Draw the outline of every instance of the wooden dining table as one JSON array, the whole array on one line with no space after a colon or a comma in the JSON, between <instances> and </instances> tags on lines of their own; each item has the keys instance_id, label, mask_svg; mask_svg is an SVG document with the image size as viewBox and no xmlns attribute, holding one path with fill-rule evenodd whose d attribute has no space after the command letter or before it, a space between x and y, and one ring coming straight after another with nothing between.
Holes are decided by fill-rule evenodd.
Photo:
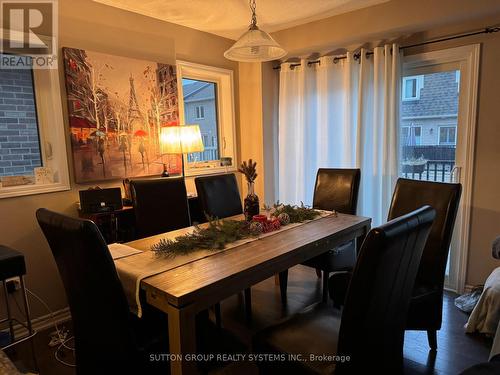
<instances>
[{"instance_id":1,"label":"wooden dining table","mask_svg":"<svg viewBox=\"0 0 500 375\"><path fill-rule=\"evenodd\" d=\"M169 352L172 357L184 359L171 361L171 374L188 374L197 373L196 362L185 360L186 356L196 353L195 317L197 313L206 309L225 299L270 277L354 239L359 247L370 229L372 219L355 215L337 214L327 216L241 245L225 251L216 252L212 255L183 264L164 272L142 279L140 286L145 292L147 303L165 312L168 316L169 342ZM130 242L125 245L144 251L150 250L152 245L158 241L159 235Z\"/></svg>"}]
</instances>

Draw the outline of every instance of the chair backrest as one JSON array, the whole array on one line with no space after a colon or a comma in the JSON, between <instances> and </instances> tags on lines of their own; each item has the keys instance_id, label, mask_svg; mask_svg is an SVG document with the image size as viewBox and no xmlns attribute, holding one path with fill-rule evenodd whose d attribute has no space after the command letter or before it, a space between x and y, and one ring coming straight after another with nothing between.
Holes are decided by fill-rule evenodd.
<instances>
[{"instance_id":1,"label":"chair backrest","mask_svg":"<svg viewBox=\"0 0 500 375\"><path fill-rule=\"evenodd\" d=\"M185 183L183 178L157 178L153 179L130 180L132 198L136 220L136 237L141 238L150 236L190 226L189 209L186 190Z\"/></svg>"},{"instance_id":2,"label":"chair backrest","mask_svg":"<svg viewBox=\"0 0 500 375\"><path fill-rule=\"evenodd\" d=\"M197 193L201 208L204 213L212 217L216 217L220 219L240 214L243 212L242 207L241 200L235 175L233 174L214 175L213 176L199 177L195 179L195 182Z\"/></svg>"},{"instance_id":3,"label":"chair backrest","mask_svg":"<svg viewBox=\"0 0 500 375\"><path fill-rule=\"evenodd\" d=\"M136 364L137 355L134 336L131 329L129 307L111 256L103 238L94 222L70 217L42 208L37 210L36 217L51 249L64 285L71 313L75 339L75 350L77 374L90 374L105 373L101 370L109 364L115 370L117 365L120 369L133 368Z\"/></svg>"},{"instance_id":4,"label":"chair backrest","mask_svg":"<svg viewBox=\"0 0 500 375\"><path fill-rule=\"evenodd\" d=\"M355 214L357 205L360 180L360 169L337 169L319 168L317 174L313 202L313 208L332 211L333 210L347 214Z\"/></svg>"},{"instance_id":5,"label":"chair backrest","mask_svg":"<svg viewBox=\"0 0 500 375\"><path fill-rule=\"evenodd\" d=\"M408 213L424 205L428 205L436 209L436 217L423 253L417 277L416 285L423 284L427 287L442 290L444 282L449 250L461 194L461 184L420 181L400 178L397 182L388 215L388 220Z\"/></svg>"},{"instance_id":6,"label":"chair backrest","mask_svg":"<svg viewBox=\"0 0 500 375\"><path fill-rule=\"evenodd\" d=\"M363 368L364 364L377 367L377 373L396 373L402 367L404 332L409 303L421 255L435 216L435 209L426 206L371 230L364 241L350 282L342 315L337 353L341 355L350 355L351 361L344 366L352 368Z\"/></svg>"}]
</instances>

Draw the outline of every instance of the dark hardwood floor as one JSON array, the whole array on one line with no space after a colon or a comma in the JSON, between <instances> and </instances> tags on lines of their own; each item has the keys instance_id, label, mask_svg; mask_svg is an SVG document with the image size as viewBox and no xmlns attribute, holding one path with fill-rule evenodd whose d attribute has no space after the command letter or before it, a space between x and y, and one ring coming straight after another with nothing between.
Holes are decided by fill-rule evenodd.
<instances>
[{"instance_id":1,"label":"dark hardwood floor","mask_svg":"<svg viewBox=\"0 0 500 375\"><path fill-rule=\"evenodd\" d=\"M224 337L223 346L234 352L240 352L249 346L253 334L264 327L321 299L321 283L313 269L302 266L296 266L289 272L288 293L288 303L286 308L282 308L279 289L272 278L252 287L252 303L253 313L251 322L247 322L245 317L242 294L234 296L222 302L222 316L225 335L214 333L209 337L215 341L215 337ZM463 326L467 319L467 315L459 311L453 304L454 295L446 292L443 311L443 326L438 335L438 352L434 355L428 351L426 332L406 332L404 349L406 374L457 374L467 367L477 363L487 361L490 347L492 341L477 335L466 335ZM50 329L38 334L36 338L36 349L41 375L75 375L74 369L58 363L54 358L54 349L48 347ZM247 363L230 363L225 366L213 369L209 372L216 374L258 374L257 367ZM9 354L17 363L24 362L26 368L30 368L30 352L25 344ZM65 350L63 359L69 362L74 361L71 352Z\"/></svg>"}]
</instances>

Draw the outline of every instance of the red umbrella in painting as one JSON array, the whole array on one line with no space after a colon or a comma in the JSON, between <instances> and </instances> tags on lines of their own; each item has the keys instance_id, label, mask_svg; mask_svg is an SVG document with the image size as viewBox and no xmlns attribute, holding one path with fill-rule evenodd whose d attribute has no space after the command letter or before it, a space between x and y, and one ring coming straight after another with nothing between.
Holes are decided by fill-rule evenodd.
<instances>
[{"instance_id":1,"label":"red umbrella in painting","mask_svg":"<svg viewBox=\"0 0 500 375\"><path fill-rule=\"evenodd\" d=\"M147 132L142 129L137 130L134 134L134 137L142 137L140 138L147 136Z\"/></svg>"}]
</instances>

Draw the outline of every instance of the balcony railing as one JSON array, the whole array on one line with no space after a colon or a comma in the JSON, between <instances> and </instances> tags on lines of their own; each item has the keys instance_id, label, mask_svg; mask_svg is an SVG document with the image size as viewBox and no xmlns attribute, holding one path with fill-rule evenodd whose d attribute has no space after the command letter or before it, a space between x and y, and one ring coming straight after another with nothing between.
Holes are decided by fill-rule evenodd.
<instances>
[{"instance_id":1,"label":"balcony railing","mask_svg":"<svg viewBox=\"0 0 500 375\"><path fill-rule=\"evenodd\" d=\"M215 160L219 160L218 146L205 146L205 148L203 152L192 153L188 154L188 163L197 162L210 161Z\"/></svg>"},{"instance_id":2,"label":"balcony railing","mask_svg":"<svg viewBox=\"0 0 500 375\"><path fill-rule=\"evenodd\" d=\"M452 182L452 172L456 161L444 160L428 160L424 166L412 165L403 165L401 171L400 176L413 179L440 182Z\"/></svg>"}]
</instances>

